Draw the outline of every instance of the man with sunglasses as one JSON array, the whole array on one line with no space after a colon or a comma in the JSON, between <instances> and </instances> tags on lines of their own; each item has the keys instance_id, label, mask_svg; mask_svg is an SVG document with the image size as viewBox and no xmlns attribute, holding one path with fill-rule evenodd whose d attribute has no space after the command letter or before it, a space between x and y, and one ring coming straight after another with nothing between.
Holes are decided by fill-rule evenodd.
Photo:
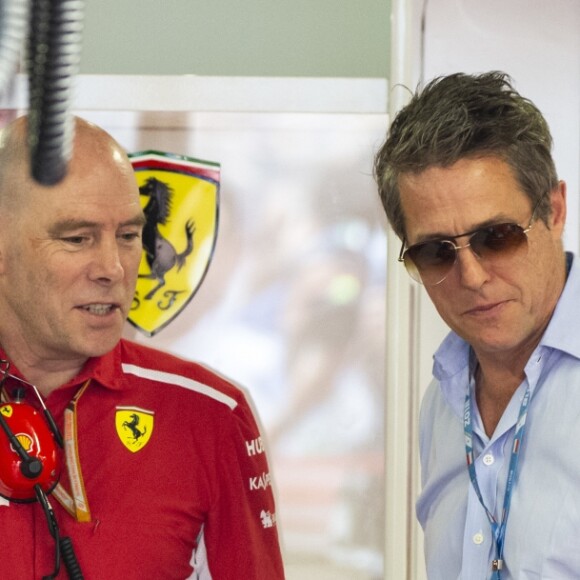
<instances>
[{"instance_id":1,"label":"man with sunglasses","mask_svg":"<svg viewBox=\"0 0 580 580\"><path fill-rule=\"evenodd\" d=\"M575 443L580 440L580 312L580 267L573 255L564 251L562 237L566 216L566 186L557 177L551 153L552 140L547 123L537 108L514 89L508 75L493 72L479 75L455 74L430 81L398 114L375 161L375 174L389 222L402 241L400 258L413 279L422 284L450 331L434 356L433 379L423 401L420 420L422 491L417 503L417 514L424 531L427 572L430 580L529 579L580 579L580 461Z\"/></svg>"}]
</instances>

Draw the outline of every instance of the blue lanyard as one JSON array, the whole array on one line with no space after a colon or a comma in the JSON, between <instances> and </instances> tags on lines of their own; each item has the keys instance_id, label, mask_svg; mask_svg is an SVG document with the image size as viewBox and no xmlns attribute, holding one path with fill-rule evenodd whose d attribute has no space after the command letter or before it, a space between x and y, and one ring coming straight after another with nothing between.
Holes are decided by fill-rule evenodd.
<instances>
[{"instance_id":1,"label":"blue lanyard","mask_svg":"<svg viewBox=\"0 0 580 580\"><path fill-rule=\"evenodd\" d=\"M473 430L472 417L471 386L468 387L465 400L464 417L464 429L467 464L470 478L475 492L488 518L496 545L496 559L493 560L491 580L500 580L500 572L504 565L503 554L506 526L510 508L512 493L515 483L518 460L525 432L525 426L530 396L530 389L528 384L520 408L513 441L503 505L502 515L500 524L486 506L483 499L478 483L477 478L473 448Z\"/></svg>"}]
</instances>

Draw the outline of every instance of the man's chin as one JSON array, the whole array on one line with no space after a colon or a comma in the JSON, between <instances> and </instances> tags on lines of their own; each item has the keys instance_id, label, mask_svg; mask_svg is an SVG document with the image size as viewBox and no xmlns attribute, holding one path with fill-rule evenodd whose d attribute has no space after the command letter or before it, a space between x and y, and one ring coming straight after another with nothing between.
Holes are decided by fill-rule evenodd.
<instances>
[{"instance_id":1,"label":"man's chin","mask_svg":"<svg viewBox=\"0 0 580 580\"><path fill-rule=\"evenodd\" d=\"M77 352L86 358L90 358L102 356L110 352L118 343L121 337L121 331L105 333L101 332L96 336L92 333L77 344Z\"/></svg>"}]
</instances>

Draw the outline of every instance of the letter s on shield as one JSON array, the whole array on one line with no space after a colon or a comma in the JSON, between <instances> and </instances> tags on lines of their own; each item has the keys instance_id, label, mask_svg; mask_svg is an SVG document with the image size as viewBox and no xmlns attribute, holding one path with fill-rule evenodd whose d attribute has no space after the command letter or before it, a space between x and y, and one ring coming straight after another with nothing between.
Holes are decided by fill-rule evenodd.
<instances>
[{"instance_id":1,"label":"letter s on shield","mask_svg":"<svg viewBox=\"0 0 580 580\"><path fill-rule=\"evenodd\" d=\"M143 252L134 299L128 321L146 335L152 336L168 325L187 305L203 281L214 252L218 226L220 164L157 151L143 151L129 155L136 175L142 205L147 221L143 231Z\"/></svg>"}]
</instances>

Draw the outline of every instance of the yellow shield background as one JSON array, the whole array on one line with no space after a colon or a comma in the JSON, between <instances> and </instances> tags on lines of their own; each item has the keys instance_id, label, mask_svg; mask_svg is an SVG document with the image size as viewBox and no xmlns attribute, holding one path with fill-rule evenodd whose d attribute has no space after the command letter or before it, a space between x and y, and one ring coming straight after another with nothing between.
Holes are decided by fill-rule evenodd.
<instances>
[{"instance_id":1,"label":"yellow shield background","mask_svg":"<svg viewBox=\"0 0 580 580\"><path fill-rule=\"evenodd\" d=\"M159 287L160 279L153 276L153 268L148 264L145 248L142 257L136 291L128 321L148 336L152 336L170 323L187 305L203 281L213 255L217 236L219 199L219 164L157 152L144 152L130 155L135 170L138 185L143 192L148 181L154 179L168 187L171 192L170 213L166 223L156 225L158 234L175 254L185 254L188 245L187 234L188 226L193 235L193 251L185 257L182 267L175 265L163 274L163 283ZM141 194L142 207L146 208L150 196Z\"/></svg>"},{"instance_id":2,"label":"yellow shield background","mask_svg":"<svg viewBox=\"0 0 580 580\"><path fill-rule=\"evenodd\" d=\"M125 447L130 451L134 453L142 449L150 441L154 426L154 413L146 410L135 407L118 407L116 411L115 421L116 429L119 438Z\"/></svg>"}]
</instances>

